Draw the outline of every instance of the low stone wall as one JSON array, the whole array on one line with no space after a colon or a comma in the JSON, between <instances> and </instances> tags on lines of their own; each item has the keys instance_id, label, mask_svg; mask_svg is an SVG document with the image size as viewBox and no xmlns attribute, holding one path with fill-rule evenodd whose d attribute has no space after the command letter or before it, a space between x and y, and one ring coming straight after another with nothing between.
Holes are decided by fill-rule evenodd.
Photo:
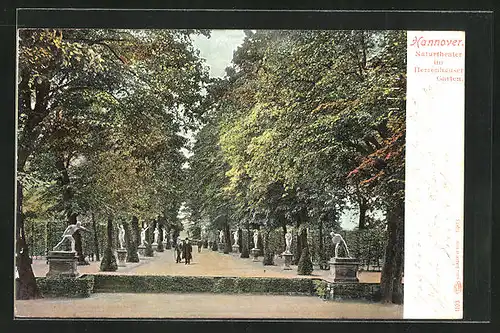
<instances>
[{"instance_id":1,"label":"low stone wall","mask_svg":"<svg viewBox=\"0 0 500 333\"><path fill-rule=\"evenodd\" d=\"M80 277L75 278L65 277L37 277L36 280L38 286L41 292L43 297L89 297L94 289L94 275L83 275Z\"/></svg>"}]
</instances>

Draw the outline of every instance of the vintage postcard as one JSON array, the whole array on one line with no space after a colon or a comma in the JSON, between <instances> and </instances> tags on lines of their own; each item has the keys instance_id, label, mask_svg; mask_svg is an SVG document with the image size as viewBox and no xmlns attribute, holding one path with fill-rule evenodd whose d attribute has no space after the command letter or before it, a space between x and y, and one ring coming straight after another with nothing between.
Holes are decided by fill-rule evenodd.
<instances>
[{"instance_id":1,"label":"vintage postcard","mask_svg":"<svg viewBox=\"0 0 500 333\"><path fill-rule=\"evenodd\" d=\"M463 254L465 62L465 31L254 29L128 29L124 28L18 28L17 33L17 170L15 248L15 318L30 318L343 319L461 319L463 315Z\"/></svg>"}]
</instances>

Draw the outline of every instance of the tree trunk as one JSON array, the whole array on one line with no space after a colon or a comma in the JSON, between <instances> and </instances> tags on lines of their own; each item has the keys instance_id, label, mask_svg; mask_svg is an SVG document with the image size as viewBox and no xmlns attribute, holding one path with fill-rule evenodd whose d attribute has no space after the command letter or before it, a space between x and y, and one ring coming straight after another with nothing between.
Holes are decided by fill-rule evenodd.
<instances>
[{"instance_id":1,"label":"tree trunk","mask_svg":"<svg viewBox=\"0 0 500 333\"><path fill-rule=\"evenodd\" d=\"M238 245L237 243L239 250L240 254L242 252L243 240L243 233L241 228L238 228L237 233L238 231Z\"/></svg>"},{"instance_id":2,"label":"tree trunk","mask_svg":"<svg viewBox=\"0 0 500 333\"><path fill-rule=\"evenodd\" d=\"M135 216L132 217L131 225L133 233L133 238L136 248L136 252L140 243L140 234L139 219Z\"/></svg>"},{"instance_id":3,"label":"tree trunk","mask_svg":"<svg viewBox=\"0 0 500 333\"><path fill-rule=\"evenodd\" d=\"M403 300L403 292L402 279L403 269L404 247L404 202L399 202L396 207L387 213L388 227L387 235L388 239L385 252L385 262L382 270L380 287L381 293L381 301L384 303L391 303L402 304Z\"/></svg>"},{"instance_id":4,"label":"tree trunk","mask_svg":"<svg viewBox=\"0 0 500 333\"><path fill-rule=\"evenodd\" d=\"M153 222L149 228L149 229L146 230L146 241L145 256L149 257L153 257L154 256L154 252L152 246L153 239L154 221Z\"/></svg>"},{"instance_id":5,"label":"tree trunk","mask_svg":"<svg viewBox=\"0 0 500 333\"><path fill-rule=\"evenodd\" d=\"M305 224L306 221L307 223L307 212L306 208L302 208L296 216L296 220L297 242L297 254L294 259L294 264L298 265L299 262L302 255L302 252L305 247L307 247L307 232L305 237L305 239L299 231L300 226Z\"/></svg>"},{"instance_id":6,"label":"tree trunk","mask_svg":"<svg viewBox=\"0 0 500 333\"><path fill-rule=\"evenodd\" d=\"M229 224L226 220L226 222L224 226L224 239L225 237L224 245L224 249L223 253L225 254L229 254L231 251L231 240Z\"/></svg>"},{"instance_id":7,"label":"tree trunk","mask_svg":"<svg viewBox=\"0 0 500 333\"><path fill-rule=\"evenodd\" d=\"M292 263L294 265L298 265L298 263L300 259L302 251L302 245L300 235L299 233L300 221L299 219L296 220L295 229L296 236L295 249L296 249L294 257Z\"/></svg>"},{"instance_id":8,"label":"tree trunk","mask_svg":"<svg viewBox=\"0 0 500 333\"><path fill-rule=\"evenodd\" d=\"M287 220L283 221L282 227L283 231L283 235L282 240L283 238L283 252L287 251L286 250L286 236L287 232L286 221Z\"/></svg>"},{"instance_id":9,"label":"tree trunk","mask_svg":"<svg viewBox=\"0 0 500 333\"><path fill-rule=\"evenodd\" d=\"M100 271L116 271L118 268L116 258L113 252L114 247L113 246L113 221L112 217L108 217L107 224L107 244L100 266Z\"/></svg>"},{"instance_id":10,"label":"tree trunk","mask_svg":"<svg viewBox=\"0 0 500 333\"><path fill-rule=\"evenodd\" d=\"M168 223L167 223L165 227L166 229L166 236L167 236L165 249L171 249L173 245L172 244L170 240L171 232L172 232L171 228Z\"/></svg>"},{"instance_id":11,"label":"tree trunk","mask_svg":"<svg viewBox=\"0 0 500 333\"><path fill-rule=\"evenodd\" d=\"M49 113L47 106L49 100L48 96L50 89L50 81L40 76L40 80L35 80L35 105L33 109L31 108L32 98L32 90L29 83L31 78L31 72L29 68L25 66L19 70L21 79L18 86L19 90L19 113L25 113L27 117L24 128L18 134L17 165L17 172L23 172L27 161L35 149L36 141L39 136L39 125ZM24 220L24 216L22 211L23 193L22 185L17 178L16 229L16 256L15 264L20 278L16 280L16 299L32 299L41 297L31 265L31 260L29 257L29 248L26 242Z\"/></svg>"},{"instance_id":12,"label":"tree trunk","mask_svg":"<svg viewBox=\"0 0 500 333\"><path fill-rule=\"evenodd\" d=\"M94 214L95 213L91 213L92 225L94 236L94 252L95 250L96 261L100 261L100 252L98 238L98 233L97 226Z\"/></svg>"},{"instance_id":13,"label":"tree trunk","mask_svg":"<svg viewBox=\"0 0 500 333\"><path fill-rule=\"evenodd\" d=\"M250 256L250 252L249 254L250 248L250 225L248 221L246 224L246 231L244 234L242 230L242 246L240 258L249 258ZM245 236L245 239L243 239L243 236Z\"/></svg>"},{"instance_id":14,"label":"tree trunk","mask_svg":"<svg viewBox=\"0 0 500 333\"><path fill-rule=\"evenodd\" d=\"M274 265L274 252L272 252L270 246L269 242L271 229L266 228L266 230L264 230L263 245L263 265Z\"/></svg>"},{"instance_id":15,"label":"tree trunk","mask_svg":"<svg viewBox=\"0 0 500 333\"><path fill-rule=\"evenodd\" d=\"M365 229L366 227L366 217L367 207L368 209L367 201L363 196L359 195L358 206L359 204L359 214L358 229L361 230Z\"/></svg>"},{"instance_id":16,"label":"tree trunk","mask_svg":"<svg viewBox=\"0 0 500 333\"><path fill-rule=\"evenodd\" d=\"M307 230L306 228L302 228L301 232L299 237L302 248L300 258L298 262L297 273L299 275L309 275L313 272L313 267L310 255L309 248L307 241Z\"/></svg>"},{"instance_id":17,"label":"tree trunk","mask_svg":"<svg viewBox=\"0 0 500 333\"><path fill-rule=\"evenodd\" d=\"M258 243L256 247L260 250L261 255L262 254L264 253L264 244L262 232L261 228L259 226Z\"/></svg>"},{"instance_id":18,"label":"tree trunk","mask_svg":"<svg viewBox=\"0 0 500 333\"><path fill-rule=\"evenodd\" d=\"M319 248L320 264L320 268L323 269L328 269L328 260L325 248L323 231L324 233L324 221L325 217L324 215L320 217L319 226Z\"/></svg>"},{"instance_id":19,"label":"tree trunk","mask_svg":"<svg viewBox=\"0 0 500 333\"><path fill-rule=\"evenodd\" d=\"M16 233L16 260L15 262L19 277L16 281L16 299L22 300L33 299L42 297L37 285L31 264L31 259L28 254L28 247L26 241L24 227L24 215L22 211L23 195L23 190L21 182L18 179L17 184L17 210Z\"/></svg>"},{"instance_id":20,"label":"tree trunk","mask_svg":"<svg viewBox=\"0 0 500 333\"><path fill-rule=\"evenodd\" d=\"M137 249L138 245L136 243L130 228L129 223L124 221L123 224L122 222L125 232L125 241L127 252L126 262L132 262L134 263L139 262L139 257L137 251L139 250Z\"/></svg>"},{"instance_id":21,"label":"tree trunk","mask_svg":"<svg viewBox=\"0 0 500 333\"><path fill-rule=\"evenodd\" d=\"M71 208L74 195L71 184L68 172L63 156L59 156L56 162L56 167L60 174L59 180L62 188L62 197L64 209L67 217L67 221L68 225L75 224L77 223L77 215ZM72 235L75 240L75 245L76 255L78 259L77 262L78 265L90 265L85 259L83 252L81 235L79 231L77 231Z\"/></svg>"},{"instance_id":22,"label":"tree trunk","mask_svg":"<svg viewBox=\"0 0 500 333\"><path fill-rule=\"evenodd\" d=\"M158 238L157 252L164 252L163 241L163 226L158 219L158 229L159 233Z\"/></svg>"}]
</instances>

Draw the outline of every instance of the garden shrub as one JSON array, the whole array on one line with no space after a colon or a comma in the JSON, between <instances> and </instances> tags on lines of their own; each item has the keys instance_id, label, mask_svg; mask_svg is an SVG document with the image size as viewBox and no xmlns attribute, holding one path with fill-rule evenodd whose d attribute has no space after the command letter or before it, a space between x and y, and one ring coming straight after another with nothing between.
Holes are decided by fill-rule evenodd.
<instances>
[{"instance_id":1,"label":"garden shrub","mask_svg":"<svg viewBox=\"0 0 500 333\"><path fill-rule=\"evenodd\" d=\"M94 277L91 275L85 275L76 278L64 277L37 277L36 280L38 286L41 292L43 297L89 297L94 288Z\"/></svg>"},{"instance_id":2,"label":"garden shrub","mask_svg":"<svg viewBox=\"0 0 500 333\"><path fill-rule=\"evenodd\" d=\"M183 276L133 276L111 275L95 275L95 292L200 292L227 293L287 293L314 294L314 288L311 279L262 278L232 277L205 277Z\"/></svg>"},{"instance_id":3,"label":"garden shrub","mask_svg":"<svg viewBox=\"0 0 500 333\"><path fill-rule=\"evenodd\" d=\"M313 267L312 262L310 256L309 249L307 246L303 248L300 259L299 259L297 271L298 275L310 275L313 271Z\"/></svg>"}]
</instances>

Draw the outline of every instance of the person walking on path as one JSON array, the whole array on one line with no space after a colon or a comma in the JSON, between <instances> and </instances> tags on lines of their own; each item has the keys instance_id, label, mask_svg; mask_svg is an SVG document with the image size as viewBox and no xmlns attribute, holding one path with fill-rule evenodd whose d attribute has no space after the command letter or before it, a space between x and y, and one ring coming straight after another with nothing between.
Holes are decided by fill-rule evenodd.
<instances>
[{"instance_id":1,"label":"person walking on path","mask_svg":"<svg viewBox=\"0 0 500 333\"><path fill-rule=\"evenodd\" d=\"M177 240L175 248L176 254L176 263L180 263L181 261L181 255L183 251L182 252L183 246L183 244L178 240Z\"/></svg>"},{"instance_id":2,"label":"person walking on path","mask_svg":"<svg viewBox=\"0 0 500 333\"><path fill-rule=\"evenodd\" d=\"M202 249L203 245L203 241L200 239L199 241L198 239L197 245L198 253L200 253Z\"/></svg>"},{"instance_id":3,"label":"person walking on path","mask_svg":"<svg viewBox=\"0 0 500 333\"><path fill-rule=\"evenodd\" d=\"M185 260L185 264L190 264L190 262L192 258L192 246L190 243L188 238L186 238L184 243L183 246L183 257Z\"/></svg>"}]
</instances>

